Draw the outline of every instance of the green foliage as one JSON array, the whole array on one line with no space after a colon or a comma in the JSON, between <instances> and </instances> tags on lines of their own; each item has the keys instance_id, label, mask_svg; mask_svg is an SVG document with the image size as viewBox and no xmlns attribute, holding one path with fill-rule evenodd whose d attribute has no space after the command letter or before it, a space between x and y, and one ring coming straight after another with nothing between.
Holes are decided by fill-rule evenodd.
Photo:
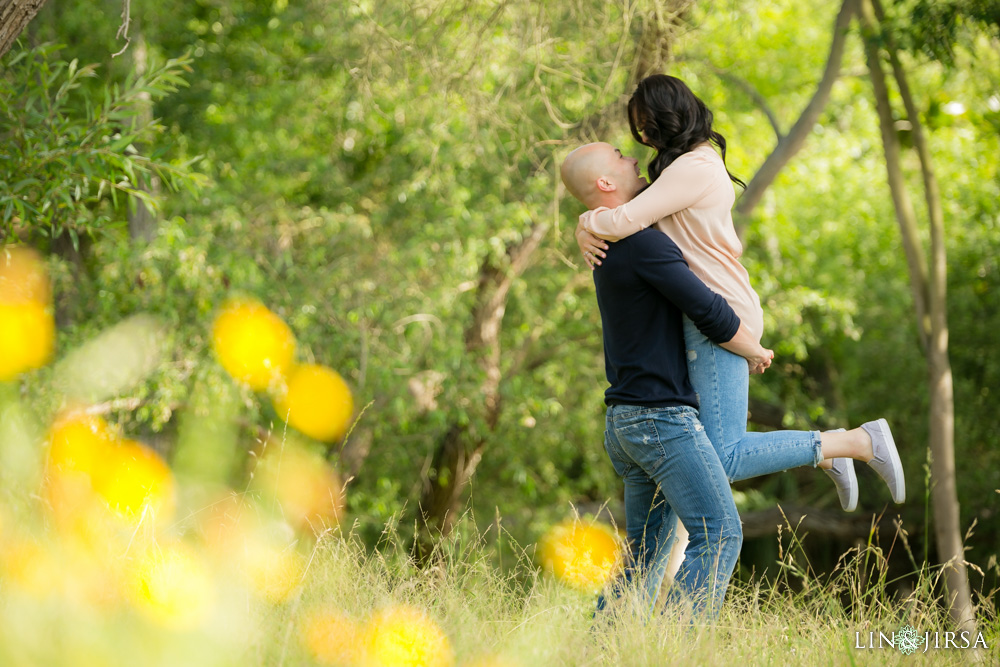
<instances>
[{"instance_id":1,"label":"green foliage","mask_svg":"<svg viewBox=\"0 0 1000 667\"><path fill-rule=\"evenodd\" d=\"M894 20L892 29L900 35L902 46L915 53L920 53L935 60L951 65L956 63L956 47L974 48L977 34L984 33L993 38L1000 38L1000 4L992 0L896 0L888 5Z\"/></svg>"},{"instance_id":2,"label":"green foliage","mask_svg":"<svg viewBox=\"0 0 1000 667\"><path fill-rule=\"evenodd\" d=\"M142 76L129 76L120 84L109 84L97 95L82 95L83 80L97 76L97 64L79 66L79 59L60 60L58 46L47 45L28 50L21 50L9 57L0 84L0 133L7 153L0 167L0 237L31 238L40 236L55 239L67 233L76 249L81 235L91 236L122 224L121 210L130 197L154 208L156 202L142 186L155 176L174 189L180 186L194 187L203 180L189 169L190 161L178 165L168 160L160 149L143 156L136 148L137 143L149 141L164 129L160 124L140 120L141 107L174 91L184 83L181 72L190 71L188 58L171 59Z\"/></svg>"},{"instance_id":3,"label":"green foliage","mask_svg":"<svg viewBox=\"0 0 1000 667\"><path fill-rule=\"evenodd\" d=\"M54 257L58 302L63 312L60 354L131 313L151 312L169 325L170 360L132 395L142 407L112 415L131 432L172 434L175 419L226 379L210 357L207 334L216 305L232 294L253 294L286 319L296 335L302 360L321 359L347 377L364 412L350 440L369 445L367 457L348 489L348 517L372 546L388 521L413 510L437 442L453 423L488 436L470 499L484 525L499 507L508 531L527 544L571 503L599 505L621 491L601 447L604 376L599 320L589 275L577 261L571 234L580 206L561 192L555 168L564 152L584 140L607 139L645 160L649 154L629 141L622 105L640 34L658 24L657 3L428 1L424 2L134 2L143 35L171 78L190 68L187 87L168 77L153 110L164 130L141 136L133 113L93 134L150 144L145 158L127 152L92 167L88 190L59 163L26 203L54 216L51 224L18 214L20 229L107 230L87 252L85 271ZM754 395L786 407L786 425L807 428L847 426L884 415L893 423L912 489L919 489L926 448L926 372L914 325L908 280L887 188L879 135L858 39L849 38L842 77L806 146L775 182L744 233L744 262L766 307L766 339L779 355L772 371L752 383ZM981 522L971 544L986 559L999 548L1000 516L992 510L1000 422L995 410L997 309L998 131L996 43L980 33L946 70L937 62L906 62L927 126L948 209L952 346L957 391L958 465L964 524ZM748 180L777 141L773 127L741 81L761 94L785 132L808 101L825 63L836 4L762 0L748 3L694 3L683 11L667 71L686 79L712 109L729 145L729 168ZM111 27L93 28L94 1L40 14L39 37L74 44L73 59L103 64L62 94L58 125L30 125L51 149L65 134L78 144L117 80L123 115L136 109L125 61L108 62ZM538 225L548 225L542 245L508 294L500 333L502 414L492 432L483 423L481 355L465 345L484 269L510 270L508 252ZM159 234L147 245L132 247L118 228L124 216L109 197L110 183L136 188L120 162L128 159L136 176L155 173L153 154L163 156L199 154L212 186L164 196ZM6 56L3 132L28 132L20 112L32 94L36 113L70 78L68 65L47 65L23 51ZM831 507L837 499L824 476L808 471L758 483L769 499L807 497ZM252 448L259 429L282 429L265 398L239 391L242 449ZM919 553L932 532L920 502L901 508ZM871 483L862 491L862 511L880 511L886 498ZM28 66L57 78L47 88L26 74ZM162 158L166 178L187 168ZM907 174L920 187L912 155L906 154ZM7 204L16 179L5 175ZM110 181L98 200L99 178Z\"/></svg>"}]
</instances>

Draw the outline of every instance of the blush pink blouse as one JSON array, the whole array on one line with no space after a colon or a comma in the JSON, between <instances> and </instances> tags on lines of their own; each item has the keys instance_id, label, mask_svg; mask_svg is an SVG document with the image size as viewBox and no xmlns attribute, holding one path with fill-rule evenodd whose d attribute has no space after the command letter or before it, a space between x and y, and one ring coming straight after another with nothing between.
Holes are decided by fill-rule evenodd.
<instances>
[{"instance_id":1,"label":"blush pink blouse","mask_svg":"<svg viewBox=\"0 0 1000 667\"><path fill-rule=\"evenodd\" d=\"M734 228L731 210L735 200L735 193L721 157L710 144L704 143L679 157L665 169L655 181L631 201L616 208L600 207L582 214L580 220L583 227L595 235L610 241L615 241L653 225L669 236L680 248L692 271L712 289L725 298L741 320L759 341L763 332L763 313L758 295L751 286L748 273L739 261L743 248Z\"/></svg>"}]
</instances>

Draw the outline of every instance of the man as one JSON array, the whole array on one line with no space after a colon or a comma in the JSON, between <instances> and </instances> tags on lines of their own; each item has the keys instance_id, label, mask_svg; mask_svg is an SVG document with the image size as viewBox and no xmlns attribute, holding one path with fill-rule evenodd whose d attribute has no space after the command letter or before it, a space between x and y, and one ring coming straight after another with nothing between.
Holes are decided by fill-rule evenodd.
<instances>
[{"instance_id":1,"label":"man","mask_svg":"<svg viewBox=\"0 0 1000 667\"><path fill-rule=\"evenodd\" d=\"M645 591L654 601L663 573L670 526L653 506L664 499L690 534L685 558L675 578L679 590L711 617L718 613L742 544L741 525L722 462L698 419L697 399L687 371L682 317L685 313L710 340L748 360L752 372L761 373L770 365L773 353L760 345L721 296L714 293L691 272L676 245L660 230L646 229L614 243L594 276L602 322L606 371L608 381L605 449L625 486L626 531L632 559L625 572L629 580L637 569L645 578ZM613 208L631 200L647 183L639 174L638 163L606 143L590 143L571 152L562 164L561 176L569 191L590 210L602 206Z\"/></svg>"}]
</instances>

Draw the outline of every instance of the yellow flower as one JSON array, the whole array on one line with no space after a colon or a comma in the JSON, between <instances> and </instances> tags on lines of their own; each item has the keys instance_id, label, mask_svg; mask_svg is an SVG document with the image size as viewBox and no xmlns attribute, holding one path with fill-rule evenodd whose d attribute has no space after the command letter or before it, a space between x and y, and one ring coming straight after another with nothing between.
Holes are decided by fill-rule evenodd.
<instances>
[{"instance_id":1,"label":"yellow flower","mask_svg":"<svg viewBox=\"0 0 1000 667\"><path fill-rule=\"evenodd\" d=\"M150 548L135 565L131 575L130 598L135 606L157 624L173 629L188 629L199 626L207 617L214 602L215 593L212 580L205 566L195 553L181 544Z\"/></svg>"},{"instance_id":2,"label":"yellow flower","mask_svg":"<svg viewBox=\"0 0 1000 667\"><path fill-rule=\"evenodd\" d=\"M621 548L617 536L608 528L596 523L587 523L577 520L567 520L551 528L539 543L539 559L542 566L564 583L576 589L593 593L600 589L614 574L621 558Z\"/></svg>"},{"instance_id":3,"label":"yellow flower","mask_svg":"<svg viewBox=\"0 0 1000 667\"><path fill-rule=\"evenodd\" d=\"M70 472L81 473L91 476L103 470L116 437L111 428L101 417L80 412L63 414L56 419L49 431L48 467L50 472Z\"/></svg>"},{"instance_id":4,"label":"yellow flower","mask_svg":"<svg viewBox=\"0 0 1000 667\"><path fill-rule=\"evenodd\" d=\"M373 667L445 667L453 664L453 654L448 638L435 622L420 610L406 606L394 606L377 613L368 623L364 636L364 641L366 665Z\"/></svg>"},{"instance_id":5,"label":"yellow flower","mask_svg":"<svg viewBox=\"0 0 1000 667\"><path fill-rule=\"evenodd\" d=\"M465 667L520 667L520 663L516 662L509 658L499 655L488 655L481 656L467 663L463 663Z\"/></svg>"},{"instance_id":6,"label":"yellow flower","mask_svg":"<svg viewBox=\"0 0 1000 667\"><path fill-rule=\"evenodd\" d=\"M287 601L295 591L304 574L304 566L301 556L291 547L281 548L268 542L251 540L246 543L243 564L245 577L249 587L262 597L274 603L281 603Z\"/></svg>"},{"instance_id":7,"label":"yellow flower","mask_svg":"<svg viewBox=\"0 0 1000 667\"><path fill-rule=\"evenodd\" d=\"M0 351L0 382L13 380L22 373L45 366L54 354L55 328L51 308L46 304L31 301L22 303L0 303Z\"/></svg>"},{"instance_id":8,"label":"yellow flower","mask_svg":"<svg viewBox=\"0 0 1000 667\"><path fill-rule=\"evenodd\" d=\"M77 412L58 417L49 431L49 444L43 494L54 515L55 523L65 534L96 546L107 537L101 523L103 503L94 491L110 457L116 437L106 422L99 417Z\"/></svg>"},{"instance_id":9,"label":"yellow flower","mask_svg":"<svg viewBox=\"0 0 1000 667\"><path fill-rule=\"evenodd\" d=\"M321 456L289 442L283 444L272 439L255 471L254 478L260 484L267 495L276 499L281 506L284 517L291 523L300 528L311 526L317 530L337 522L343 503L343 487L338 474Z\"/></svg>"},{"instance_id":10,"label":"yellow flower","mask_svg":"<svg viewBox=\"0 0 1000 667\"><path fill-rule=\"evenodd\" d=\"M256 391L263 391L284 374L292 365L295 347L294 335L282 319L258 302L249 300L226 303L214 322L212 334L213 348L223 368L235 379L246 384Z\"/></svg>"},{"instance_id":11,"label":"yellow flower","mask_svg":"<svg viewBox=\"0 0 1000 667\"><path fill-rule=\"evenodd\" d=\"M121 529L121 518L133 524L142 518L148 507L150 517L164 521L172 516L174 501L174 482L172 472L160 456L150 449L136 442L122 439L100 417L78 412L60 416L49 431L49 447L43 493L53 513L55 524L63 535L96 552L115 548L108 542L113 534Z\"/></svg>"},{"instance_id":12,"label":"yellow flower","mask_svg":"<svg viewBox=\"0 0 1000 667\"><path fill-rule=\"evenodd\" d=\"M254 504L249 494L226 490L205 497L203 508L195 516L197 532L209 555L223 564L232 564L233 554L243 554L248 541L261 532L261 514Z\"/></svg>"},{"instance_id":13,"label":"yellow flower","mask_svg":"<svg viewBox=\"0 0 1000 667\"><path fill-rule=\"evenodd\" d=\"M51 287L43 259L38 253L28 248L15 246L0 246L0 352L0 382L12 380L24 372L44 366L51 359L54 349L55 329L51 305Z\"/></svg>"},{"instance_id":14,"label":"yellow flower","mask_svg":"<svg viewBox=\"0 0 1000 667\"><path fill-rule=\"evenodd\" d=\"M51 551L35 541L24 539L7 540L0 552L0 568L3 572L6 584L15 586L18 590L37 598L44 598L56 594L61 586L57 580L61 570Z\"/></svg>"},{"instance_id":15,"label":"yellow flower","mask_svg":"<svg viewBox=\"0 0 1000 667\"><path fill-rule=\"evenodd\" d=\"M325 442L335 441L344 435L354 411L353 400L350 390L340 375L331 369L320 365L304 364L296 367L287 378L287 384L274 399L274 406L278 415L294 428L314 439Z\"/></svg>"},{"instance_id":16,"label":"yellow flower","mask_svg":"<svg viewBox=\"0 0 1000 667\"><path fill-rule=\"evenodd\" d=\"M311 612L305 619L301 636L302 643L312 656L322 665L358 665L363 657L363 650L360 644L362 629L360 624L343 613L333 610Z\"/></svg>"},{"instance_id":17,"label":"yellow flower","mask_svg":"<svg viewBox=\"0 0 1000 667\"><path fill-rule=\"evenodd\" d=\"M5 585L34 598L59 600L61 607L75 606L84 607L89 611L109 611L117 605L120 594L119 579L113 557L79 548L78 544L50 540L43 538L36 540L13 535L0 549L0 567Z\"/></svg>"},{"instance_id":18,"label":"yellow flower","mask_svg":"<svg viewBox=\"0 0 1000 667\"><path fill-rule=\"evenodd\" d=\"M0 246L0 303L34 303L47 304L51 303L51 288L44 260L40 254L29 248L21 246Z\"/></svg>"},{"instance_id":19,"label":"yellow flower","mask_svg":"<svg viewBox=\"0 0 1000 667\"><path fill-rule=\"evenodd\" d=\"M152 518L161 523L170 519L174 509L175 482L170 468L155 451L135 441L125 440L109 450L108 459L104 464L105 471L95 482L95 489L113 511L127 520L138 522L148 510Z\"/></svg>"}]
</instances>

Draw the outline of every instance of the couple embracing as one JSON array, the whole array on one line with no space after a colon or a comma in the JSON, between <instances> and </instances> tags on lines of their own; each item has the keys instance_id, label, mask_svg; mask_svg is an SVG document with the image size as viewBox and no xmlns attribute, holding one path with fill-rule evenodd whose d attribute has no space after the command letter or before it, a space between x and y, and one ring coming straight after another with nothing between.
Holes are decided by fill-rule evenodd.
<instances>
[{"instance_id":1,"label":"couple embracing","mask_svg":"<svg viewBox=\"0 0 1000 667\"><path fill-rule=\"evenodd\" d=\"M629 561L617 585L637 585L651 609L663 580L677 521L686 528L690 539L667 602L690 604L697 614L709 619L717 616L742 545L742 528L729 483L805 465L822 467L834 481L843 508L849 512L857 506L858 487L853 460L866 461L887 484L895 502L904 502L905 487L901 463L888 425L883 418L850 430L747 432L748 376L766 371L774 353L760 346L764 319L760 301L739 258L743 251L730 214L735 198L733 182L744 185L725 168L726 139L712 129L712 113L681 80L664 74L642 80L628 103L628 120L635 140L658 151L648 167L650 183L640 176L638 162L605 142L577 147L563 162L560 173L568 190L590 210L581 215L575 238L592 270L601 314L607 382L605 449L618 475L623 479Z\"/></svg>"}]
</instances>

